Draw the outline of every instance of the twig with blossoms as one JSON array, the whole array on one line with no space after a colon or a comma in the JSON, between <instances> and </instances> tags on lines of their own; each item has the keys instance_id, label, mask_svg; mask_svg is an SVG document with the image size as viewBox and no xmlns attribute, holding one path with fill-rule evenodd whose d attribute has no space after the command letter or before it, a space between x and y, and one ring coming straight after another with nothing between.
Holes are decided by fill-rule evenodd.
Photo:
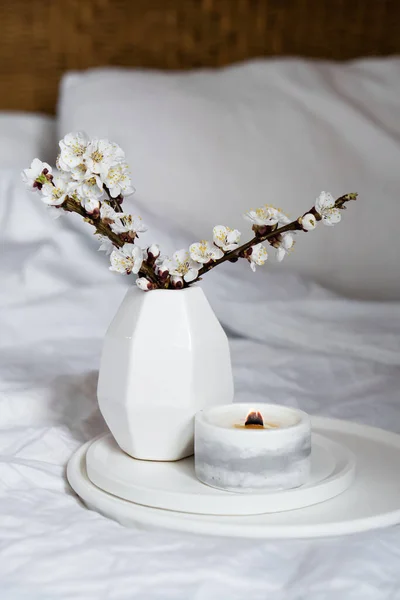
<instances>
[{"instance_id":1,"label":"twig with blossoms","mask_svg":"<svg viewBox=\"0 0 400 600\"><path fill-rule=\"evenodd\" d=\"M329 193L321 192L314 207L296 220L278 227L279 221L272 225L253 224L253 229L255 236L250 240L236 249L232 250L216 260L205 265L199 270L199 277L225 261L235 261L240 257L247 258L255 272L255 264L259 265L264 264L267 254L259 251L263 241L267 241L277 249L277 260L281 261L294 243L293 237L287 232L294 231L310 231L315 229L317 222L322 220L324 224L332 226L340 221L341 217L338 209L345 209L344 203L357 199L357 193L348 193L335 200ZM257 210L277 209L267 206Z\"/></svg>"},{"instance_id":2,"label":"twig with blossoms","mask_svg":"<svg viewBox=\"0 0 400 600\"><path fill-rule=\"evenodd\" d=\"M58 171L53 174L51 166L35 158L29 169L23 170L23 179L29 188L40 193L44 203L53 209L77 213L93 226L101 242L100 250L106 251L110 256L110 270L120 273L137 275L136 284L141 290L186 288L201 279L203 275L226 261L236 262L240 259L247 259L253 272L268 260L268 252L264 242L276 249L276 257L279 262L293 249L294 235L299 231L307 232L315 229L319 221L328 226L333 226L341 220L341 210L346 208L345 203L358 197L355 193L346 194L335 200L332 195L322 191L312 208L296 220L291 221L280 209L267 205L251 210L244 215L245 219L251 222L254 235L248 242L240 245L241 232L222 225L214 227L212 241L203 240L174 253L171 258L161 256L159 247L155 244L143 250L137 243L139 234L147 230L140 217L125 213L121 205L125 196L134 193L123 151L118 145L105 140L89 139L83 132L67 134L60 142L60 153L57 159Z\"/></svg>"},{"instance_id":3,"label":"twig with blossoms","mask_svg":"<svg viewBox=\"0 0 400 600\"><path fill-rule=\"evenodd\" d=\"M95 227L95 233L98 234L102 243L100 248L112 255L111 265L110 269L119 272L141 274L156 285L157 281L154 271L144 258L142 249L138 247L132 248L133 243L138 234L147 230L140 217L125 214L121 206L124 197L133 193L124 153L120 147L106 140L89 140L84 133L67 134L60 142L60 153L57 159L58 172L53 174L51 166L35 158L29 169L24 170L22 176L28 188L39 192L44 203L53 209L63 210L79 214L87 222Z\"/></svg>"}]
</instances>

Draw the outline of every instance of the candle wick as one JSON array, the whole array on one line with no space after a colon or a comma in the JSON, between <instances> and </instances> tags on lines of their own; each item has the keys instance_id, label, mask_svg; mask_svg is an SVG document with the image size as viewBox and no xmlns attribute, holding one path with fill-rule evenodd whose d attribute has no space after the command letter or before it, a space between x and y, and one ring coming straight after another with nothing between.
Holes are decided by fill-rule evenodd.
<instances>
[{"instance_id":1,"label":"candle wick","mask_svg":"<svg viewBox=\"0 0 400 600\"><path fill-rule=\"evenodd\" d=\"M245 422L245 426L254 426L254 425L262 427L264 426L264 423L263 418L260 412L256 411L253 411L248 414Z\"/></svg>"}]
</instances>

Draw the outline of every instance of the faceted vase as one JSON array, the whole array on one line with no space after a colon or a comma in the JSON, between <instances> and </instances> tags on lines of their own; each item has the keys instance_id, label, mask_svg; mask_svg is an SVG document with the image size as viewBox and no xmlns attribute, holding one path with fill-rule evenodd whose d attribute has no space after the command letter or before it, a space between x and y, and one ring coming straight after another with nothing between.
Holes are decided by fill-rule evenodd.
<instances>
[{"instance_id":1,"label":"faceted vase","mask_svg":"<svg viewBox=\"0 0 400 600\"><path fill-rule=\"evenodd\" d=\"M128 291L105 336L100 368L98 388L98 401L101 412L118 445L127 453L136 459L167 461L179 460L194 453L194 416L197 411L216 405L233 402L233 383L228 340L201 288L194 286L183 290L156 290L144 292L135 287Z\"/></svg>"}]
</instances>

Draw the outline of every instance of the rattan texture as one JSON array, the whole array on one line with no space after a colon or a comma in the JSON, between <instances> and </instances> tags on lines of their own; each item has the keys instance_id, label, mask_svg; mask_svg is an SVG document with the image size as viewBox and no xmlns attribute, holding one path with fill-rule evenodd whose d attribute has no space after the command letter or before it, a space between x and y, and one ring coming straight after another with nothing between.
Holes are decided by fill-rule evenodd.
<instances>
[{"instance_id":1,"label":"rattan texture","mask_svg":"<svg viewBox=\"0 0 400 600\"><path fill-rule=\"evenodd\" d=\"M55 111L60 77L67 70L109 65L166 69L188 69L198 67L218 67L251 58L265 56L296 56L342 60L363 56L400 54L400 0L6 0L0 0L0 109L39 111L50 113Z\"/></svg>"}]
</instances>

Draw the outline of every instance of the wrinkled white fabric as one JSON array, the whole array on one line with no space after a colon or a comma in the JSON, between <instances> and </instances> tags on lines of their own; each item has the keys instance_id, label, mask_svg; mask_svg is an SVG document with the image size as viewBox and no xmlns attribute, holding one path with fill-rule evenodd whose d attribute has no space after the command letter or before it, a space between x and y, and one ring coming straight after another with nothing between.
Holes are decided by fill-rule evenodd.
<instances>
[{"instance_id":1,"label":"wrinkled white fabric","mask_svg":"<svg viewBox=\"0 0 400 600\"><path fill-rule=\"evenodd\" d=\"M96 252L97 246L88 226L69 214L54 222L38 198L24 191L17 172L2 170L0 180L0 425L0 597L9 600L103 599L196 600L264 600L269 597L279 600L393 599L399 597L400 527L341 538L300 541L259 541L205 537L140 527L129 529L86 509L65 482L65 464L75 448L106 428L96 406L96 380L102 337L131 279L108 272L106 255ZM204 278L203 286L217 314L230 334L237 401L268 401L299 406L311 413L365 422L400 432L400 303L358 302L342 298L306 280L286 273L268 275L268 264L254 275L244 261L214 271ZM163 222L162 227L142 209L141 213L150 230L145 239L160 243L163 251L170 252L193 241Z\"/></svg>"}]
</instances>

